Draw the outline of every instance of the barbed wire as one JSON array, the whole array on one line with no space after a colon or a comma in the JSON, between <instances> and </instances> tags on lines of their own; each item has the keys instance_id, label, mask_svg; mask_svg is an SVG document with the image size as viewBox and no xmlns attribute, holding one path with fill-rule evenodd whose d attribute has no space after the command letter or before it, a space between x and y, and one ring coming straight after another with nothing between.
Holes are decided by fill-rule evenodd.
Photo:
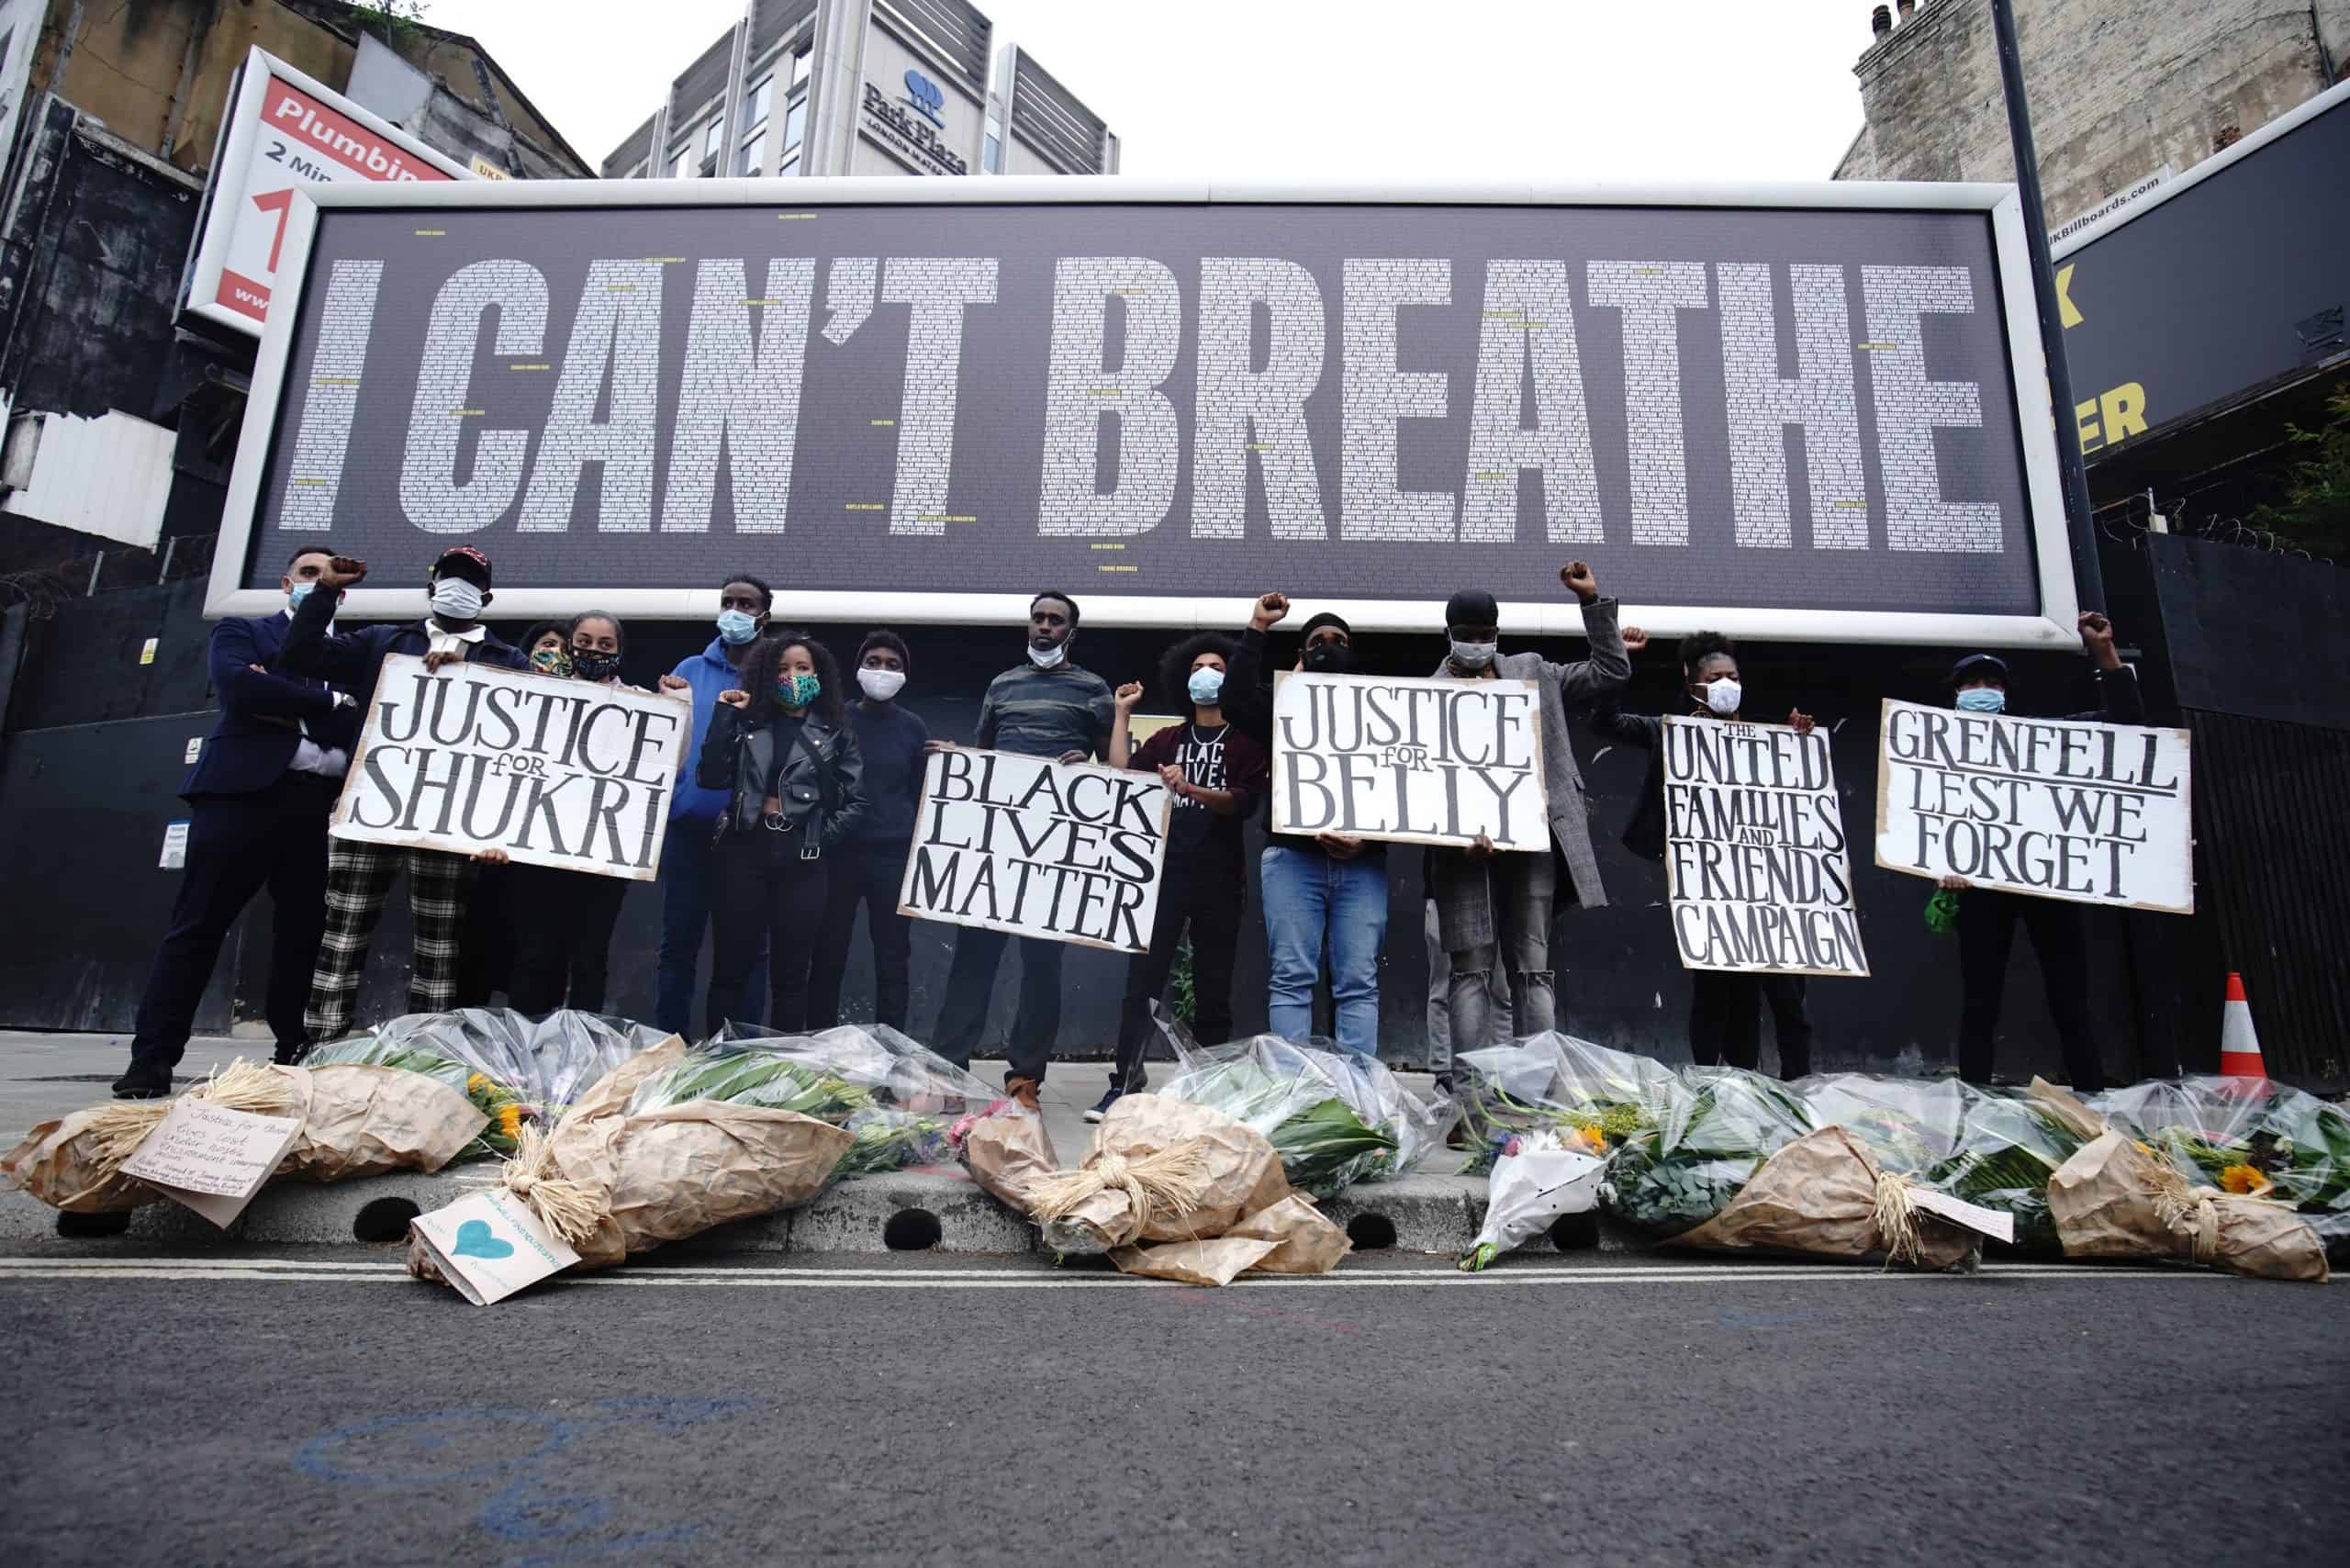
<instances>
[{"instance_id":1,"label":"barbed wire","mask_svg":"<svg viewBox=\"0 0 2350 1568\"><path fill-rule=\"evenodd\" d=\"M2331 556L2320 555L2241 517L2208 514L2199 521L2188 514L2188 501L2182 497L2165 503L2149 491L2119 498L2094 509L2093 515L2100 534L2117 543L2132 543L2144 533L2160 532L2199 538L2213 543L2329 566L2341 565Z\"/></svg>"}]
</instances>

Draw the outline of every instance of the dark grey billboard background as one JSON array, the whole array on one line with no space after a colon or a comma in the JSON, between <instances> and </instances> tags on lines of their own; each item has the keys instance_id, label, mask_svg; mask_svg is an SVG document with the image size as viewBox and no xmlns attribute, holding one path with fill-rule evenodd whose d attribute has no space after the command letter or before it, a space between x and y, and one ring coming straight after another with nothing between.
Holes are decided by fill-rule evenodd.
<instances>
[{"instance_id":1,"label":"dark grey billboard background","mask_svg":"<svg viewBox=\"0 0 2350 1568\"><path fill-rule=\"evenodd\" d=\"M2152 429L2344 351L2342 311L2350 302L2350 202L2343 198L2350 174L2350 100L2345 100L2057 261L2071 271L2065 293L2082 319L2065 330L2064 340L2076 400L2135 381L2144 388L2146 422ZM2320 317L2333 310L2330 348L2304 341L2330 336Z\"/></svg>"},{"instance_id":2,"label":"dark grey billboard background","mask_svg":"<svg viewBox=\"0 0 2350 1568\"><path fill-rule=\"evenodd\" d=\"M287 551L318 537L277 523L326 286L336 261L374 258L386 263L330 539L370 562L375 586L409 586L438 550L465 541L494 555L501 588L713 588L726 571L755 570L783 588L1017 593L1053 584L1080 594L1249 596L1272 587L1301 596L1427 600L1471 582L1509 597L1558 597L1557 566L1571 555L1592 559L1610 593L1647 604L2028 614L2040 608L1989 218L1983 212L1386 206L954 206L818 207L812 219L778 223L776 207L323 210L308 270L246 573L249 587L273 587ZM1741 547L1733 540L1719 318L1714 308L1678 312L1690 532L1685 546L1631 543L1621 312L1590 305L1585 262L1772 263L1783 376L1798 374L1786 264L1841 263L1855 340L1867 333L1862 264L1958 265L1971 274L1975 310L1922 319L1927 375L1979 386L1983 425L1933 432L1942 498L1998 503L2003 548L1966 554L1888 551L1868 353L1856 353L1855 395L1868 479L1869 549L1813 550L1802 439L1786 431L1795 547ZM559 366L591 260L685 257L665 270L654 532L599 532L596 466L583 477L567 532L519 533L520 498L491 526L465 535L425 532L402 516L398 484L420 346L436 291L460 267L494 257L524 260L547 277L551 311L541 359ZM1462 490L1487 261L1530 258L1568 263L1606 538L1597 543L1550 543L1538 486L1522 476L1515 543L1361 543L1340 538L1343 262L1376 257L1449 259L1452 303L1401 309L1396 359L1403 369L1448 373L1448 418L1403 420L1397 448L1402 488ZM1058 257L1146 256L1169 267L1184 293L1181 352L1162 389L1177 408L1184 452L1169 519L1113 554L1036 530L1054 276ZM1313 274L1325 308L1324 374L1304 408L1330 537L1318 543L1272 540L1253 464L1244 539L1194 540L1190 530L1192 401L1202 257L1281 257ZM659 510L698 261L739 256L755 289L771 256L814 256L817 265L788 532L742 537L733 531L724 464L709 532L662 532ZM830 261L856 257L997 257L997 302L966 308L948 511L975 518L936 537L890 536L887 510L850 510L890 497L900 409L910 309L884 304L841 346L822 337ZM537 442L558 377L504 374L493 312L482 322L458 477L482 428L528 428ZM1112 307L1109 342L1116 364L1119 309Z\"/></svg>"}]
</instances>

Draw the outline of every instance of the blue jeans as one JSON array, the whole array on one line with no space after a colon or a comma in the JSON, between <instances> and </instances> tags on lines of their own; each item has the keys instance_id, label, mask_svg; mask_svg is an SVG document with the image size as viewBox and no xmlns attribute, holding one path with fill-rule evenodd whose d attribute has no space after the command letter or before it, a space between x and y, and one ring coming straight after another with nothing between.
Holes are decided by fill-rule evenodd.
<instances>
[{"instance_id":1,"label":"blue jeans","mask_svg":"<svg viewBox=\"0 0 2350 1568\"><path fill-rule=\"evenodd\" d=\"M704 937L710 924L710 881L715 820L697 817L672 818L662 850L658 881L662 895L663 923L655 984L654 1024L663 1030L692 1041L691 1021L697 998L697 972ZM744 1001L733 1017L739 1023L758 1024L766 1018L768 991L765 936L744 985ZM517 918L530 918L530 912L517 911Z\"/></svg>"},{"instance_id":2,"label":"blue jeans","mask_svg":"<svg viewBox=\"0 0 2350 1568\"><path fill-rule=\"evenodd\" d=\"M1273 1033L1298 1041L1311 1035L1313 994L1326 938L1337 1042L1343 1048L1375 1056L1378 1045L1379 980L1377 966L1388 916L1388 887L1384 859L1370 853L1347 861L1332 859L1322 852L1274 844L1267 846L1261 857L1262 901L1270 956L1270 1025Z\"/></svg>"}]
</instances>

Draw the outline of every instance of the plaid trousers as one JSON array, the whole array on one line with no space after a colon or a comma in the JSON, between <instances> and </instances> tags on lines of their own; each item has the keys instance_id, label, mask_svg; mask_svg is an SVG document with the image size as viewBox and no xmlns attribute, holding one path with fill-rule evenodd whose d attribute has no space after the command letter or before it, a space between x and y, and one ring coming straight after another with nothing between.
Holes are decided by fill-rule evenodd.
<instances>
[{"instance_id":1,"label":"plaid trousers","mask_svg":"<svg viewBox=\"0 0 2350 1568\"><path fill-rule=\"evenodd\" d=\"M325 921L304 1018L305 1034L314 1042L331 1041L348 1033L374 932L395 878L406 867L413 935L409 1012L444 1012L453 1007L457 991L460 937L476 866L469 857L446 852L330 839Z\"/></svg>"}]
</instances>

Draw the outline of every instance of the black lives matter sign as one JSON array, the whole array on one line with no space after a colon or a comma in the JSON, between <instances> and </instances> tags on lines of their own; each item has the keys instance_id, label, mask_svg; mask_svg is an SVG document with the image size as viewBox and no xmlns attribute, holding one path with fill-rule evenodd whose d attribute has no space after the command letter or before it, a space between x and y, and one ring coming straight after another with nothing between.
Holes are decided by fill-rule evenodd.
<instances>
[{"instance_id":1,"label":"black lives matter sign","mask_svg":"<svg viewBox=\"0 0 2350 1568\"><path fill-rule=\"evenodd\" d=\"M1547 582L1564 549L1601 563L1611 590L1647 606L1765 607L1835 611L2039 615L2041 604L1992 218L1983 210L1201 203L504 207L487 190L479 207L320 209L265 442L252 424L240 463L260 465L241 581L272 587L288 550L323 539L407 582L455 541L487 549L506 588L705 588L748 565L809 591L1024 594L1045 583L1136 598L1140 619L1189 623L1198 598L1260 593L1429 602L1457 585Z\"/></svg>"}]
</instances>

